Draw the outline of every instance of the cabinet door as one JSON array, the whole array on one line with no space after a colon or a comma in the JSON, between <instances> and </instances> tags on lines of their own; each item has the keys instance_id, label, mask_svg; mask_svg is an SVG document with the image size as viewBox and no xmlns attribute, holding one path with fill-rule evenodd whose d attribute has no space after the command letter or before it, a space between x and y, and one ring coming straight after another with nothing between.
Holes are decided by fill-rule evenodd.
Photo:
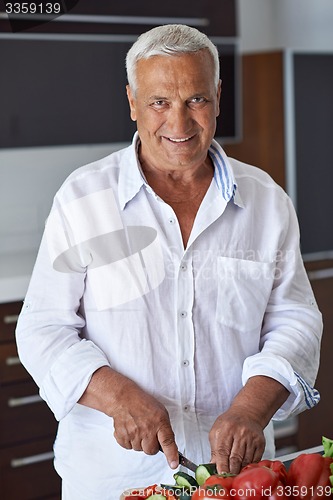
<instances>
[{"instance_id":1,"label":"cabinet door","mask_svg":"<svg viewBox=\"0 0 333 500\"><path fill-rule=\"evenodd\" d=\"M302 449L320 445L321 441L323 435L329 438L333 438L333 429L332 425L333 421L332 388L332 363L333 341L332 330L333 332L333 310L332 305L333 277L324 279L315 279L311 282L320 311L321 310L323 317L324 328L321 349L321 355L320 366L317 379L315 386L320 393L321 399L318 405L314 408L299 415L299 430L298 434L299 448ZM333 275L333 262L330 270Z\"/></svg>"},{"instance_id":2,"label":"cabinet door","mask_svg":"<svg viewBox=\"0 0 333 500\"><path fill-rule=\"evenodd\" d=\"M60 499L61 480L55 471L53 465L53 439L48 439L33 442L28 444L20 445L0 450L0 498L7 500L27 500L47 498Z\"/></svg>"},{"instance_id":3,"label":"cabinet door","mask_svg":"<svg viewBox=\"0 0 333 500\"><path fill-rule=\"evenodd\" d=\"M284 76L283 55L282 51L258 54L247 54L242 56L242 137L240 141L233 144L224 143L224 148L228 155L246 163L249 163L263 169L271 175L278 184L285 188L286 181L285 174L285 145L284 106L284 93L283 82ZM222 89L222 103L224 98Z\"/></svg>"},{"instance_id":4,"label":"cabinet door","mask_svg":"<svg viewBox=\"0 0 333 500\"><path fill-rule=\"evenodd\" d=\"M0 304L0 341L12 341L16 339L14 337L17 319L22 307L22 302L14 302L8 303Z\"/></svg>"},{"instance_id":5,"label":"cabinet door","mask_svg":"<svg viewBox=\"0 0 333 500\"><path fill-rule=\"evenodd\" d=\"M30 380L30 376L21 363L18 356L16 345L13 341L9 343L0 344L0 387L4 384L21 381L26 381Z\"/></svg>"},{"instance_id":6,"label":"cabinet door","mask_svg":"<svg viewBox=\"0 0 333 500\"><path fill-rule=\"evenodd\" d=\"M0 388L0 446L9 446L16 443L55 435L57 426L57 423L51 411L43 400L39 397L38 388L32 380L31 382L19 383L12 385L4 386Z\"/></svg>"}]
</instances>

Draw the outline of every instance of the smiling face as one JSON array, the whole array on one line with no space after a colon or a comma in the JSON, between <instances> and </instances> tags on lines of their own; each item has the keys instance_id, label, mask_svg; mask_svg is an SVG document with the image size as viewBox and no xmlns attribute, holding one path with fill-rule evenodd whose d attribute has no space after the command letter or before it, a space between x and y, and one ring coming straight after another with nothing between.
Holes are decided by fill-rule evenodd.
<instances>
[{"instance_id":1,"label":"smiling face","mask_svg":"<svg viewBox=\"0 0 333 500\"><path fill-rule=\"evenodd\" d=\"M216 130L216 118L219 112L220 84L217 90L214 81L214 74L212 58L208 51L203 50L196 53L185 54L172 56L153 56L147 59L142 59L138 61L136 69L137 83L137 90L135 96L128 86L127 88L132 120L136 121L138 132L141 140L140 161L148 168L153 169L175 171L197 168L203 164L207 157L207 152Z\"/></svg>"}]
</instances>

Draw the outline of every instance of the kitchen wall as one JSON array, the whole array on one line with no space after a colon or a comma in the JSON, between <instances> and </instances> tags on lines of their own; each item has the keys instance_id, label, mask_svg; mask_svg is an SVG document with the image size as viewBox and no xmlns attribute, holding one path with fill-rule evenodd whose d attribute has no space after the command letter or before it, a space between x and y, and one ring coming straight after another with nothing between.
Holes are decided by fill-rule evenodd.
<instances>
[{"instance_id":1,"label":"kitchen wall","mask_svg":"<svg viewBox=\"0 0 333 500\"><path fill-rule=\"evenodd\" d=\"M279 48L292 48L297 49L325 51L333 50L333 32L332 28L333 18L333 1L327 0L238 0L240 47L241 52L248 53Z\"/></svg>"},{"instance_id":2,"label":"kitchen wall","mask_svg":"<svg viewBox=\"0 0 333 500\"><path fill-rule=\"evenodd\" d=\"M74 168L106 155L113 149L117 149L119 145L101 145L97 146L36 148L26 148L18 150L0 150L0 300L14 300L24 295L29 275L31 271L43 229L45 219L49 211L54 193L65 178ZM238 0L240 52L247 53L289 47L310 50L333 51L333 0L247 0ZM11 292L12 277L19 280L20 286Z\"/></svg>"}]
</instances>

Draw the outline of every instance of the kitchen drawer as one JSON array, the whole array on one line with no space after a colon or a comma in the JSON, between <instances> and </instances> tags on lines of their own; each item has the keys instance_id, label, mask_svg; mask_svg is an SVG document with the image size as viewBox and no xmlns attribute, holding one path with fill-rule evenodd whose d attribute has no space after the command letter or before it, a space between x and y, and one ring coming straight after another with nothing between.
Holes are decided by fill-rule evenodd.
<instances>
[{"instance_id":1,"label":"kitchen drawer","mask_svg":"<svg viewBox=\"0 0 333 500\"><path fill-rule=\"evenodd\" d=\"M0 341L6 341L15 339L15 332L17 320L19 314L22 308L23 303L21 302L15 302L0 304Z\"/></svg>"},{"instance_id":2,"label":"kitchen drawer","mask_svg":"<svg viewBox=\"0 0 333 500\"><path fill-rule=\"evenodd\" d=\"M38 388L32 380L31 382L19 383L13 385L3 386L0 389L0 446L15 444L24 441L55 435L57 427L57 423L52 412L44 401L39 397Z\"/></svg>"},{"instance_id":3,"label":"kitchen drawer","mask_svg":"<svg viewBox=\"0 0 333 500\"><path fill-rule=\"evenodd\" d=\"M32 379L21 363L18 357L16 344L13 342L0 344L0 386L4 384L21 381L27 381Z\"/></svg>"},{"instance_id":4,"label":"kitchen drawer","mask_svg":"<svg viewBox=\"0 0 333 500\"><path fill-rule=\"evenodd\" d=\"M60 498L61 481L54 469L53 464L53 439L40 440L27 444L15 446L0 450L0 498L6 500L30 500L51 498L55 500Z\"/></svg>"}]
</instances>

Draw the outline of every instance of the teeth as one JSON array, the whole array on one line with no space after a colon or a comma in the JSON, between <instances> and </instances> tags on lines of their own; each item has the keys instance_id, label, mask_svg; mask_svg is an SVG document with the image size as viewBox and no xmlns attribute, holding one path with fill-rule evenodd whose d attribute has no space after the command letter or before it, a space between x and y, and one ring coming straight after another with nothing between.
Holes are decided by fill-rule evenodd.
<instances>
[{"instance_id":1,"label":"teeth","mask_svg":"<svg viewBox=\"0 0 333 500\"><path fill-rule=\"evenodd\" d=\"M191 138L189 137L187 138L183 138L177 139L169 138L170 141L178 143L187 141Z\"/></svg>"}]
</instances>

